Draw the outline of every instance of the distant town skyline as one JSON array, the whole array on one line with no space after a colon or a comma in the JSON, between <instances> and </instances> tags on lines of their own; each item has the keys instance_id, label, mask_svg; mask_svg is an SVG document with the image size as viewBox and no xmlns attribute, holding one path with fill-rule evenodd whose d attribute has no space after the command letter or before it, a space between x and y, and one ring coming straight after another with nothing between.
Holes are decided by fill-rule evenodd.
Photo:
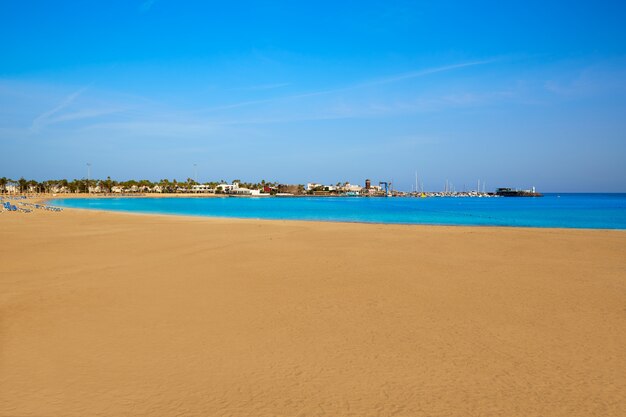
<instances>
[{"instance_id":1,"label":"distant town skyline","mask_svg":"<svg viewBox=\"0 0 626 417\"><path fill-rule=\"evenodd\" d=\"M378 181L393 181L396 188L411 191L416 171L426 190L442 190L447 180L458 190L475 188L478 179L491 191L498 187L536 188L543 192L626 192L626 52L625 3L612 1L583 2L535 1L511 4L489 1L389 2L375 1L317 2L313 3L244 1L225 5L196 1L147 0L141 1L28 2L4 1L0 4L0 150L0 177L36 179L81 178L96 178L161 180L194 178L201 182L240 179L256 183L265 180L294 184Z\"/></svg>"}]
</instances>

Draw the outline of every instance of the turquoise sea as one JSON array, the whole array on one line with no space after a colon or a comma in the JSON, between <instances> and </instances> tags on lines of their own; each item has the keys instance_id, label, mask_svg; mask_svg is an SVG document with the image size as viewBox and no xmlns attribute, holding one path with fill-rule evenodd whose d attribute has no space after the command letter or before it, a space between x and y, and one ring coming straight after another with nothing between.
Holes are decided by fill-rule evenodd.
<instances>
[{"instance_id":1,"label":"turquoise sea","mask_svg":"<svg viewBox=\"0 0 626 417\"><path fill-rule=\"evenodd\" d=\"M133 197L111 198L54 199L50 204L70 208L105 210L140 213L258 219L354 222L398 224L477 225L501 226L619 229L626 229L626 194L548 194L541 198L454 198L450 197L424 198L384 198L328 197L196 198L149 198Z\"/></svg>"}]
</instances>

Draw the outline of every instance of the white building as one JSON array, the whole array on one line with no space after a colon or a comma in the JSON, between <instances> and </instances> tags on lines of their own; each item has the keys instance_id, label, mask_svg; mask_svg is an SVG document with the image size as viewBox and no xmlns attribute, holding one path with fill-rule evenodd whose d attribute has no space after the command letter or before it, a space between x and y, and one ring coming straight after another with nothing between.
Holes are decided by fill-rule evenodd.
<instances>
[{"instance_id":1,"label":"white building","mask_svg":"<svg viewBox=\"0 0 626 417\"><path fill-rule=\"evenodd\" d=\"M231 191L230 189L229 194L236 195L250 195L252 194L250 189L246 188L242 188L236 187L238 188L231 188Z\"/></svg>"},{"instance_id":2,"label":"white building","mask_svg":"<svg viewBox=\"0 0 626 417\"><path fill-rule=\"evenodd\" d=\"M210 185L200 184L195 184L197 185L192 185L191 192L196 193L212 193L216 191L209 186Z\"/></svg>"},{"instance_id":3,"label":"white building","mask_svg":"<svg viewBox=\"0 0 626 417\"><path fill-rule=\"evenodd\" d=\"M69 188L65 186L55 185L51 187L50 187L49 191L52 193L69 193Z\"/></svg>"},{"instance_id":4,"label":"white building","mask_svg":"<svg viewBox=\"0 0 626 417\"><path fill-rule=\"evenodd\" d=\"M233 195L252 196L256 196L260 197L265 196L269 196L269 194L261 192L264 190L256 190L250 189L243 187L238 187L238 183L236 188L234 188L230 189L229 194Z\"/></svg>"},{"instance_id":5,"label":"white building","mask_svg":"<svg viewBox=\"0 0 626 417\"><path fill-rule=\"evenodd\" d=\"M364 189L362 192L366 193L370 195L374 195L383 192L383 190L381 186L375 185L371 185L369 189Z\"/></svg>"},{"instance_id":6,"label":"white building","mask_svg":"<svg viewBox=\"0 0 626 417\"><path fill-rule=\"evenodd\" d=\"M347 182L341 188L342 191L347 192L351 192L360 193L362 189L363 188L359 185L353 185Z\"/></svg>"},{"instance_id":7,"label":"white building","mask_svg":"<svg viewBox=\"0 0 626 417\"><path fill-rule=\"evenodd\" d=\"M307 183L306 187L305 188L306 191L313 191L316 189L324 186L323 184L315 183Z\"/></svg>"},{"instance_id":8,"label":"white building","mask_svg":"<svg viewBox=\"0 0 626 417\"><path fill-rule=\"evenodd\" d=\"M223 184L219 184L216 188L225 193L229 192L235 188L239 188L239 183L228 184L224 183Z\"/></svg>"},{"instance_id":9,"label":"white building","mask_svg":"<svg viewBox=\"0 0 626 417\"><path fill-rule=\"evenodd\" d=\"M305 185L305 190L308 191L314 191L318 190L330 192L328 191L336 191L337 187L333 185L327 185L316 183L307 183L306 187Z\"/></svg>"},{"instance_id":10,"label":"white building","mask_svg":"<svg viewBox=\"0 0 626 417\"><path fill-rule=\"evenodd\" d=\"M262 190L258 189L260 190L250 190L251 194L251 196L259 197L263 197L270 196L270 194L262 192L264 191Z\"/></svg>"}]
</instances>

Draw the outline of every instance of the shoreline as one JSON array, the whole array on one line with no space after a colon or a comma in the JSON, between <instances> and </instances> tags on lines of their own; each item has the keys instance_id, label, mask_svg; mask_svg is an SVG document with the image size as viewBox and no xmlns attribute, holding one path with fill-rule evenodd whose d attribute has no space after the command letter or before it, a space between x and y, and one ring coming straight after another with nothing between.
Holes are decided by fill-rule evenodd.
<instances>
[{"instance_id":1,"label":"shoreline","mask_svg":"<svg viewBox=\"0 0 626 417\"><path fill-rule=\"evenodd\" d=\"M569 231L573 230L586 231L603 231L626 232L626 229L618 228L557 227L525 226L480 225L460 224L427 224L405 223L393 223L353 221L319 220L287 219L276 219L256 218L234 217L201 215L136 212L120 210L91 209L81 208L69 208L57 205L64 210L107 213L136 216L148 216L182 218L192 219L225 220L259 222L295 223L344 224L366 225L379 226L386 226L438 228L467 228L506 229L517 230L521 229L555 231Z\"/></svg>"},{"instance_id":2,"label":"shoreline","mask_svg":"<svg viewBox=\"0 0 626 417\"><path fill-rule=\"evenodd\" d=\"M459 224L437 223L408 223L396 222L398 223L385 222L350 220L287 219L253 218L245 217L215 216L200 214L156 213L120 210L113 210L85 208L66 207L60 206L65 210L80 210L99 211L140 215L154 215L184 217L219 219L253 220L258 221L314 222L338 224L343 223L353 224L376 225L420 226L431 227L466 227L473 228L477 227L496 228L508 228L517 229L522 228L551 230L603 230L626 231L626 228L614 227L607 227L603 228L593 227L568 227L513 225L481 224ZM85 194L71 196L71 199L100 198L106 199L111 198L126 198L126 196L101 196L95 197ZM45 202L56 199L64 199L64 197L52 196L48 196L37 199L36 201ZM166 197L157 195L149 198L184 198L189 196L177 194L172 194ZM208 198L229 198L229 195L212 195ZM190 198L202 198L202 196L194 196ZM133 196L133 198L140 198L144 196ZM243 196L249 198L255 198L248 196ZM310 196L300 196L303 197L312 197Z\"/></svg>"},{"instance_id":3,"label":"shoreline","mask_svg":"<svg viewBox=\"0 0 626 417\"><path fill-rule=\"evenodd\" d=\"M68 208L56 205L65 211L92 212L108 214L126 215L130 216L180 219L187 220L228 222L229 221L247 223L266 223L270 224L274 223L278 224L291 223L295 224L344 225L353 225L391 227L410 228L438 228L483 229L524 230L536 230L560 232L561 231L583 231L612 232L621 233L626 232L626 229L610 228L569 228L547 227L511 226L487 225L467 225L433 224L391 223L374 222L319 220L283 219L275 219L230 217L197 215L136 212L117 210L92 209L76 208Z\"/></svg>"}]
</instances>

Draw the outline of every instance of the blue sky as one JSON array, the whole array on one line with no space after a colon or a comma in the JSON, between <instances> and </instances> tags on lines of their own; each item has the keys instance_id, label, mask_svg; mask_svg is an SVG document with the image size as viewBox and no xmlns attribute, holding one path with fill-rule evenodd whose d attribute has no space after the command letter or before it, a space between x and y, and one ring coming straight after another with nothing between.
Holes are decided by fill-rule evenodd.
<instances>
[{"instance_id":1,"label":"blue sky","mask_svg":"<svg viewBox=\"0 0 626 417\"><path fill-rule=\"evenodd\" d=\"M426 189L441 189L447 178L458 189L474 187L479 178L491 189L498 186L537 187L542 191L626 191L626 5L620 1L428 2L390 1L295 2L263 1L218 2L157 0L151 1L0 1L0 176L46 179L86 177L86 162L92 163L92 177L187 179L196 163L199 180L265 179L296 183L378 180L393 180L397 187L410 190L417 169Z\"/></svg>"}]
</instances>

